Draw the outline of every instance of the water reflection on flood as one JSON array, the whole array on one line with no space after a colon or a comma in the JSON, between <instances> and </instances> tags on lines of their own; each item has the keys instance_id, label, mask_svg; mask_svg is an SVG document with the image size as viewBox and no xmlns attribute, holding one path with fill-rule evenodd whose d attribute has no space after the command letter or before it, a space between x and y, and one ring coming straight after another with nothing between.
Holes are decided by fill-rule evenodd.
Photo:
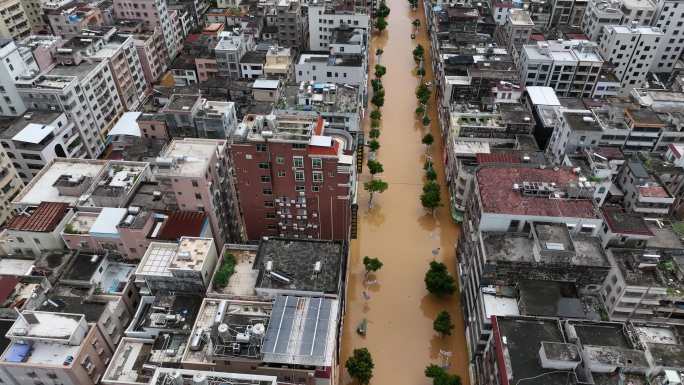
<instances>
[{"instance_id":1,"label":"water reflection on flood","mask_svg":"<svg viewBox=\"0 0 684 385\"><path fill-rule=\"evenodd\" d=\"M426 60L429 64L429 52L422 10L410 11L407 0L387 0L392 10L388 28L382 36L375 35L370 53L381 47L385 51L379 61L389 69L383 80L386 91L378 160L383 163L385 172L381 177L389 183L389 190L374 197L374 207L368 211L368 194L360 190L358 239L352 242L349 283L341 362L341 384L348 385L353 383L344 369L344 362L354 348L367 347L373 355L375 367L372 383L378 385L404 385L429 384L423 373L427 364L440 362L439 350L453 351L450 370L460 375L464 384L468 384L466 350L463 323L458 296L440 301L429 295L425 289L423 279L434 250L440 249L437 259L446 263L453 275L455 265L454 246L458 236L458 228L451 220L447 206L438 209L433 217L420 206L419 196L422 188L425 148L420 141L426 130L415 118L414 111L417 106L414 90L420 80L413 75L414 63L411 52L417 42L426 47ZM438 337L432 328L432 322L438 312L445 309L449 311L456 325L453 335L446 338ZM385 264L376 277L377 283L365 289L362 259L366 255L380 258ZM432 134L436 138L440 138L436 112L433 101L430 112ZM411 20L421 18L421 27L416 40L409 38L413 30ZM368 320L366 337L357 334L355 329L364 317ZM430 152L434 159L441 159L441 144L436 142ZM445 182L440 161L436 165L440 182ZM442 185L442 202L449 202L446 186ZM360 177L360 185L370 178L367 173ZM431 80L432 72L428 64L426 80ZM371 299L364 299L364 289ZM368 131L368 120L364 124Z\"/></svg>"}]
</instances>

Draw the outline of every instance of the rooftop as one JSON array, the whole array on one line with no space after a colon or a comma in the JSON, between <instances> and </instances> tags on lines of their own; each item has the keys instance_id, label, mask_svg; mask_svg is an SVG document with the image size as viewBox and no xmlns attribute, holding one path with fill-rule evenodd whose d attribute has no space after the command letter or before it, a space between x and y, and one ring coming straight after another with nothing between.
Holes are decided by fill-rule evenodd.
<instances>
[{"instance_id":1,"label":"rooftop","mask_svg":"<svg viewBox=\"0 0 684 385\"><path fill-rule=\"evenodd\" d=\"M182 237L178 244L173 243L151 242L137 268L136 275L171 276L171 269L192 270L199 271L201 270L205 260L213 247L213 239L207 238L200 238Z\"/></svg>"},{"instance_id":2,"label":"rooftop","mask_svg":"<svg viewBox=\"0 0 684 385\"><path fill-rule=\"evenodd\" d=\"M166 174L172 176L197 177L203 176L207 170L210 161L215 153L220 142L213 140L207 140L186 138L182 140L174 139L157 159L157 166L154 172Z\"/></svg>"},{"instance_id":3,"label":"rooftop","mask_svg":"<svg viewBox=\"0 0 684 385\"><path fill-rule=\"evenodd\" d=\"M227 255L232 255L235 260L235 265L234 272L231 276L225 287L222 287L213 282L210 291L217 295L240 298L248 298L256 296L255 289L259 275L259 269L255 269L255 262L257 255L258 247L253 245L236 245L226 244L223 249L221 259L217 264L217 270L222 266L223 260Z\"/></svg>"},{"instance_id":4,"label":"rooftop","mask_svg":"<svg viewBox=\"0 0 684 385\"><path fill-rule=\"evenodd\" d=\"M520 294L519 303L520 313L526 315L567 318L585 318L586 314L578 294L577 289L573 283L568 282L532 280L522 280L518 284Z\"/></svg>"},{"instance_id":5,"label":"rooftop","mask_svg":"<svg viewBox=\"0 0 684 385\"><path fill-rule=\"evenodd\" d=\"M142 297L134 318L127 329L126 334L135 336L138 333L157 335L162 331L186 334L187 336L198 314L202 300L199 296L170 295L159 295L155 297L149 296Z\"/></svg>"},{"instance_id":6,"label":"rooftop","mask_svg":"<svg viewBox=\"0 0 684 385\"><path fill-rule=\"evenodd\" d=\"M0 138L8 140L12 139L15 140L34 144L39 143L57 128L55 127L50 127L63 113L55 112L29 111L20 117L8 119L3 119L0 123Z\"/></svg>"},{"instance_id":7,"label":"rooftop","mask_svg":"<svg viewBox=\"0 0 684 385\"><path fill-rule=\"evenodd\" d=\"M647 236L653 236L653 235L642 215L637 213L630 212L626 212L620 209L612 208L604 208L603 211L604 218L612 233Z\"/></svg>"},{"instance_id":8,"label":"rooftop","mask_svg":"<svg viewBox=\"0 0 684 385\"><path fill-rule=\"evenodd\" d=\"M282 97L277 106L283 109L298 109L323 113L329 112L334 113L355 113L362 107L359 98L359 87L344 84L303 82L298 85L289 85L285 87Z\"/></svg>"},{"instance_id":9,"label":"rooftop","mask_svg":"<svg viewBox=\"0 0 684 385\"><path fill-rule=\"evenodd\" d=\"M582 112L562 111L561 114L561 119L564 119L572 130L579 131L601 131L602 129L601 125L594 118L591 112Z\"/></svg>"},{"instance_id":10,"label":"rooftop","mask_svg":"<svg viewBox=\"0 0 684 385\"><path fill-rule=\"evenodd\" d=\"M264 361L268 363L330 367L336 350L336 341L339 304L337 300L326 298L279 296L275 300L261 350Z\"/></svg>"},{"instance_id":11,"label":"rooftop","mask_svg":"<svg viewBox=\"0 0 684 385\"><path fill-rule=\"evenodd\" d=\"M214 382L224 385L278 385L278 377L275 376L227 372L203 371L183 369L163 368L160 367L155 370L154 376L150 381L150 385L163 385L167 384L171 381L179 381L180 385L192 385L199 379L205 379L208 377ZM180 373L180 382L175 376Z\"/></svg>"},{"instance_id":12,"label":"rooftop","mask_svg":"<svg viewBox=\"0 0 684 385\"><path fill-rule=\"evenodd\" d=\"M565 373L550 373L538 378L535 378L544 372L552 372L554 370L542 368L539 362L539 350L542 342L553 342L564 343L565 341L561 331L559 321L550 319L540 319L510 318L496 317L496 323L499 333L499 337L497 341L497 348L502 350L509 382L514 384L522 379L526 379L526 385L567 385L569 374Z\"/></svg>"},{"instance_id":13,"label":"rooftop","mask_svg":"<svg viewBox=\"0 0 684 385\"><path fill-rule=\"evenodd\" d=\"M21 192L12 203L24 206L36 206L45 201L52 202L62 202L74 206L80 202L82 194L63 195L58 188L58 180L66 178L66 179L76 181L73 183L87 183L91 182L93 178L103 171L107 163L106 161L96 160L70 159L59 158L52 161L41 170ZM89 184L83 190L83 194L90 185Z\"/></svg>"},{"instance_id":14,"label":"rooftop","mask_svg":"<svg viewBox=\"0 0 684 385\"><path fill-rule=\"evenodd\" d=\"M114 354L111 359L111 363L104 374L102 380L103 384L123 382L148 385L154 373L154 367L163 365L168 366L179 365L188 339L187 335L162 333L155 339L144 339L125 337L121 339ZM150 365L155 366L150 369Z\"/></svg>"},{"instance_id":15,"label":"rooftop","mask_svg":"<svg viewBox=\"0 0 684 385\"><path fill-rule=\"evenodd\" d=\"M682 269L681 265L684 261L679 258L649 252L645 250L619 249L613 249L608 252L612 257L627 285L646 287L661 288L666 290L673 295L682 296L681 281L678 277L680 276Z\"/></svg>"},{"instance_id":16,"label":"rooftop","mask_svg":"<svg viewBox=\"0 0 684 385\"><path fill-rule=\"evenodd\" d=\"M261 241L255 262L253 267L260 270L256 286L257 290L274 291L305 291L318 292L339 295L340 283L343 272L343 248L341 242L329 241L305 240L294 240L275 238Z\"/></svg>"},{"instance_id":17,"label":"rooftop","mask_svg":"<svg viewBox=\"0 0 684 385\"><path fill-rule=\"evenodd\" d=\"M69 210L69 205L65 203L41 202L35 210L23 212L10 219L6 226L9 230L35 232L49 232L54 231L57 226L67 214Z\"/></svg>"},{"instance_id":18,"label":"rooftop","mask_svg":"<svg viewBox=\"0 0 684 385\"><path fill-rule=\"evenodd\" d=\"M85 281L90 282L91 279L96 270L101 266L105 257L101 254L95 254L79 250L72 258L69 265L65 270L61 277L62 280L75 281Z\"/></svg>"},{"instance_id":19,"label":"rooftop","mask_svg":"<svg viewBox=\"0 0 684 385\"><path fill-rule=\"evenodd\" d=\"M52 340L60 340L64 343L73 342L73 338L83 326L84 315L78 314L58 313L54 312L34 311L29 312L23 311L21 316L17 319L7 335L11 337L20 338L32 338ZM85 330L81 330L81 340L85 334Z\"/></svg>"},{"instance_id":20,"label":"rooftop","mask_svg":"<svg viewBox=\"0 0 684 385\"><path fill-rule=\"evenodd\" d=\"M515 189L515 185L521 185L525 182L531 182L555 184L554 190L568 191L577 188L578 176L569 168L562 167L555 170L551 168L533 168L522 165L518 166L489 165L480 167L476 174L478 184L483 213L510 214L514 215L580 218L597 218L591 199L550 199L551 195L543 196L527 195L523 192Z\"/></svg>"}]
</instances>

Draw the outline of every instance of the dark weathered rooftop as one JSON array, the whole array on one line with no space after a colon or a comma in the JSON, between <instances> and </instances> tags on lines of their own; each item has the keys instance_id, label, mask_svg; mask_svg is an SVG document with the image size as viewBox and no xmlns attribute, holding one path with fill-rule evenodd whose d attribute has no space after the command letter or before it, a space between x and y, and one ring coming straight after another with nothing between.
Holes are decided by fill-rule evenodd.
<instances>
[{"instance_id":1,"label":"dark weathered rooftop","mask_svg":"<svg viewBox=\"0 0 684 385\"><path fill-rule=\"evenodd\" d=\"M260 270L256 286L258 288L309 291L321 292L337 294L340 289L340 277L342 273L342 263L344 256L344 249L341 242L331 241L305 240L296 240L276 238L270 238L261 242L254 264L254 269ZM270 277L264 269L268 261L272 261L272 272L282 275L290 279L290 284L285 284L278 280ZM320 262L320 272L315 273L314 268L317 262Z\"/></svg>"}]
</instances>

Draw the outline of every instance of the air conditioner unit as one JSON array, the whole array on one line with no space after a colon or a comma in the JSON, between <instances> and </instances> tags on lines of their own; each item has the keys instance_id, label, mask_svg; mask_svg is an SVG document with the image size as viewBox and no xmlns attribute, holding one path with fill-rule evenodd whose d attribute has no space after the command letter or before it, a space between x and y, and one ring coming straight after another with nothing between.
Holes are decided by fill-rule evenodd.
<instances>
[{"instance_id":1,"label":"air conditioner unit","mask_svg":"<svg viewBox=\"0 0 684 385\"><path fill-rule=\"evenodd\" d=\"M287 216L290 220L292 217L292 215L287 215Z\"/></svg>"}]
</instances>

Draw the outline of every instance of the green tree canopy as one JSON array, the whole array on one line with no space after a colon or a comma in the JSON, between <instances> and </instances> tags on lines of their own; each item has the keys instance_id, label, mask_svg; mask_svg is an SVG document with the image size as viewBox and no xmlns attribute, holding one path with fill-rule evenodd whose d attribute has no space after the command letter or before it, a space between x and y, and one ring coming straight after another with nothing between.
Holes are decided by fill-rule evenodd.
<instances>
[{"instance_id":1,"label":"green tree canopy","mask_svg":"<svg viewBox=\"0 0 684 385\"><path fill-rule=\"evenodd\" d=\"M375 74L376 78L381 78L385 75L387 70L385 66L378 64L376 64L375 67Z\"/></svg>"},{"instance_id":2,"label":"green tree canopy","mask_svg":"<svg viewBox=\"0 0 684 385\"><path fill-rule=\"evenodd\" d=\"M367 274L368 273L375 272L382 268L383 264L378 258L374 257L365 256L363 259L363 263Z\"/></svg>"},{"instance_id":3,"label":"green tree canopy","mask_svg":"<svg viewBox=\"0 0 684 385\"><path fill-rule=\"evenodd\" d=\"M369 171L373 176L384 171L383 166L379 161L375 160L368 160L367 165Z\"/></svg>"},{"instance_id":4,"label":"green tree canopy","mask_svg":"<svg viewBox=\"0 0 684 385\"><path fill-rule=\"evenodd\" d=\"M422 139L422 143L428 147L432 145L434 141L434 138L432 134L430 133L426 133L423 137Z\"/></svg>"},{"instance_id":5,"label":"green tree canopy","mask_svg":"<svg viewBox=\"0 0 684 385\"><path fill-rule=\"evenodd\" d=\"M370 118L380 120L382 116L381 110L375 109L370 113Z\"/></svg>"},{"instance_id":6,"label":"green tree canopy","mask_svg":"<svg viewBox=\"0 0 684 385\"><path fill-rule=\"evenodd\" d=\"M429 365L425 370L426 377L433 379L433 385L461 385L461 380L459 376L450 374L444 369L436 365Z\"/></svg>"},{"instance_id":7,"label":"green tree canopy","mask_svg":"<svg viewBox=\"0 0 684 385\"><path fill-rule=\"evenodd\" d=\"M433 329L437 332L443 336L450 335L455 325L452 323L450 314L446 310L442 310L437 316L433 323Z\"/></svg>"},{"instance_id":8,"label":"green tree canopy","mask_svg":"<svg viewBox=\"0 0 684 385\"><path fill-rule=\"evenodd\" d=\"M369 143L368 145L371 151L372 152L376 152L380 147L380 143L376 139L372 139Z\"/></svg>"},{"instance_id":9,"label":"green tree canopy","mask_svg":"<svg viewBox=\"0 0 684 385\"><path fill-rule=\"evenodd\" d=\"M378 30L378 31L382 32L386 29L388 24L385 18L383 17L378 17L376 21L376 27Z\"/></svg>"},{"instance_id":10,"label":"green tree canopy","mask_svg":"<svg viewBox=\"0 0 684 385\"><path fill-rule=\"evenodd\" d=\"M388 183L378 178L376 178L364 183L364 189L370 193L369 203L369 207L372 207L372 203L373 199L375 193L382 193L388 189Z\"/></svg>"},{"instance_id":11,"label":"green tree canopy","mask_svg":"<svg viewBox=\"0 0 684 385\"><path fill-rule=\"evenodd\" d=\"M354 349L352 356L351 356L346 360L345 366L351 377L358 381L361 385L368 385L373 375L374 363L370 353L366 348Z\"/></svg>"},{"instance_id":12,"label":"green tree canopy","mask_svg":"<svg viewBox=\"0 0 684 385\"><path fill-rule=\"evenodd\" d=\"M424 184L423 188L423 192L420 197L423 207L434 212L435 209L441 205L440 190L439 184L434 181L429 181Z\"/></svg>"},{"instance_id":13,"label":"green tree canopy","mask_svg":"<svg viewBox=\"0 0 684 385\"><path fill-rule=\"evenodd\" d=\"M429 292L435 295L440 296L452 295L456 290L455 279L449 274L445 264L435 261L431 261L429 269L426 273L424 281L425 281L426 287Z\"/></svg>"},{"instance_id":14,"label":"green tree canopy","mask_svg":"<svg viewBox=\"0 0 684 385\"><path fill-rule=\"evenodd\" d=\"M377 128L371 128L369 131L369 137L372 139L377 139L380 137L381 131Z\"/></svg>"}]
</instances>

